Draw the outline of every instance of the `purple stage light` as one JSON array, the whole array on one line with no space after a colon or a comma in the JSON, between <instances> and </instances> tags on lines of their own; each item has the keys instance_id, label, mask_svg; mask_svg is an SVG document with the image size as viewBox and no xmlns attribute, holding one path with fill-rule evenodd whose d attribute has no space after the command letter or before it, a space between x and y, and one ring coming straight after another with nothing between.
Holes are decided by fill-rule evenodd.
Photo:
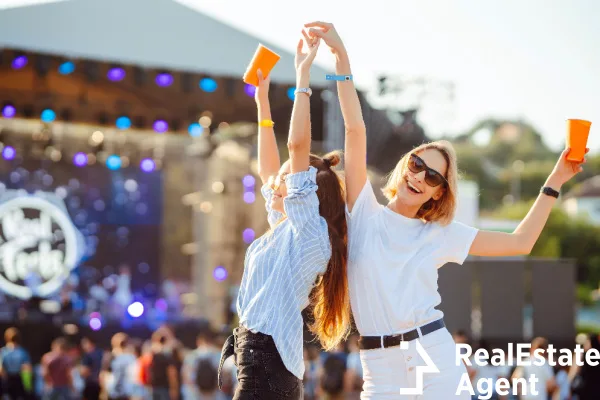
<instances>
[{"instance_id":1,"label":"purple stage light","mask_svg":"<svg viewBox=\"0 0 600 400\"><path fill-rule=\"evenodd\" d=\"M248 228L243 231L243 239L245 243L250 244L255 238L255 233L253 229L249 228Z\"/></svg>"},{"instance_id":2,"label":"purple stage light","mask_svg":"<svg viewBox=\"0 0 600 400\"><path fill-rule=\"evenodd\" d=\"M107 74L107 78L112 81L122 81L125 77L126 74L124 69L122 68L116 67L110 69Z\"/></svg>"},{"instance_id":3,"label":"purple stage light","mask_svg":"<svg viewBox=\"0 0 600 400\"><path fill-rule=\"evenodd\" d=\"M167 131L169 129L168 124L166 121L162 120L156 120L153 125L153 129L158 133L163 133Z\"/></svg>"},{"instance_id":4,"label":"purple stage light","mask_svg":"<svg viewBox=\"0 0 600 400\"><path fill-rule=\"evenodd\" d=\"M244 90L245 92L248 96L253 97L255 96L256 88L255 86L250 84L246 84Z\"/></svg>"},{"instance_id":5,"label":"purple stage light","mask_svg":"<svg viewBox=\"0 0 600 400\"><path fill-rule=\"evenodd\" d=\"M140 164L140 168L145 172L152 172L155 168L155 163L152 159L146 158L147 159L143 159Z\"/></svg>"},{"instance_id":6,"label":"purple stage light","mask_svg":"<svg viewBox=\"0 0 600 400\"><path fill-rule=\"evenodd\" d=\"M26 66L28 61L27 57L25 56L17 56L12 62L12 68L15 69L20 69Z\"/></svg>"},{"instance_id":7,"label":"purple stage light","mask_svg":"<svg viewBox=\"0 0 600 400\"><path fill-rule=\"evenodd\" d=\"M16 154L16 153L15 149L11 146L6 146L2 151L2 155L4 159L9 160L13 160Z\"/></svg>"},{"instance_id":8,"label":"purple stage light","mask_svg":"<svg viewBox=\"0 0 600 400\"><path fill-rule=\"evenodd\" d=\"M95 331L97 331L101 329L102 325L102 323L100 319L96 317L94 317L90 319L89 324L90 328Z\"/></svg>"},{"instance_id":9,"label":"purple stage light","mask_svg":"<svg viewBox=\"0 0 600 400\"><path fill-rule=\"evenodd\" d=\"M174 80L173 76L167 73L161 73L156 76L155 81L158 86L165 87L171 86Z\"/></svg>"},{"instance_id":10,"label":"purple stage light","mask_svg":"<svg viewBox=\"0 0 600 400\"><path fill-rule=\"evenodd\" d=\"M3 109L2 114L4 118L13 118L16 114L16 110L14 106L10 105L6 105Z\"/></svg>"},{"instance_id":11,"label":"purple stage light","mask_svg":"<svg viewBox=\"0 0 600 400\"><path fill-rule=\"evenodd\" d=\"M74 164L79 167L83 167L83 166L87 165L88 159L86 154L82 152L79 152L74 155L73 160Z\"/></svg>"},{"instance_id":12,"label":"purple stage light","mask_svg":"<svg viewBox=\"0 0 600 400\"><path fill-rule=\"evenodd\" d=\"M219 266L215 268L213 272L213 277L218 281L223 281L227 278L228 274L227 270L223 267L221 266Z\"/></svg>"},{"instance_id":13,"label":"purple stage light","mask_svg":"<svg viewBox=\"0 0 600 400\"><path fill-rule=\"evenodd\" d=\"M243 183L244 187L248 188L252 188L255 186L256 180L253 175L246 175L243 179Z\"/></svg>"},{"instance_id":14,"label":"purple stage light","mask_svg":"<svg viewBox=\"0 0 600 400\"><path fill-rule=\"evenodd\" d=\"M245 192L243 196L244 202L248 203L246 204L251 204L255 202L256 198L256 196L254 192Z\"/></svg>"}]
</instances>

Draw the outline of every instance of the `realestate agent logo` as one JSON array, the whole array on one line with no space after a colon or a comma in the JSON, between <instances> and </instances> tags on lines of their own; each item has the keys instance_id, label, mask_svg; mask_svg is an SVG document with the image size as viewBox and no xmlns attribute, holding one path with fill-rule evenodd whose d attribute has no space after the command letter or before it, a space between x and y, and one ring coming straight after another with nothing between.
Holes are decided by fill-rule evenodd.
<instances>
[{"instance_id":1,"label":"realestate agent logo","mask_svg":"<svg viewBox=\"0 0 600 400\"><path fill-rule=\"evenodd\" d=\"M0 290L19 299L28 299L33 296L46 297L59 290L81 258L84 248L84 238L71 221L63 201L52 193L38 192L34 195L28 195L22 191L6 190L0 198Z\"/></svg>"},{"instance_id":2,"label":"realestate agent logo","mask_svg":"<svg viewBox=\"0 0 600 400\"><path fill-rule=\"evenodd\" d=\"M425 366L418 366L414 367L416 376L416 386L413 388L400 388L400 395L422 395L424 386L424 374L429 373L439 373L440 371L424 349L419 340L415 341L416 350L418 354L426 364ZM399 345L402 350L409 350L409 342L403 341ZM409 361L416 358L413 356L406 358Z\"/></svg>"}]
</instances>

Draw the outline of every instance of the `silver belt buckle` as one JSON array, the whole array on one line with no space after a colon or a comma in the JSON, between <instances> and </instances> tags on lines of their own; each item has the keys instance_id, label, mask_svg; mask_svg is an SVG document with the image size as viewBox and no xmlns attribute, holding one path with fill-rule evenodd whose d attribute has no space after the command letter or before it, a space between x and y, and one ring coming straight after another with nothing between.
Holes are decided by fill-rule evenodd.
<instances>
[{"instance_id":1,"label":"silver belt buckle","mask_svg":"<svg viewBox=\"0 0 600 400\"><path fill-rule=\"evenodd\" d=\"M384 337L386 336L381 336L380 339L381 343L381 347L382 349L386 348L384 346Z\"/></svg>"}]
</instances>

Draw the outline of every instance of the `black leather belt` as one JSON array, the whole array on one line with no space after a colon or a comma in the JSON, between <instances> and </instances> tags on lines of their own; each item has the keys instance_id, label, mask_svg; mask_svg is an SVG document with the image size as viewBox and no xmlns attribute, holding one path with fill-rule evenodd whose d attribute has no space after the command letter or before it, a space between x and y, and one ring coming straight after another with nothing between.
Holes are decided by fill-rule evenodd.
<instances>
[{"instance_id":1,"label":"black leather belt","mask_svg":"<svg viewBox=\"0 0 600 400\"><path fill-rule=\"evenodd\" d=\"M419 333L417 329L401 334L381 336L361 336L359 340L359 349L366 350L399 346L402 341L411 341L419 338ZM443 319L439 319L420 327L421 333L421 337L445 327Z\"/></svg>"}]
</instances>

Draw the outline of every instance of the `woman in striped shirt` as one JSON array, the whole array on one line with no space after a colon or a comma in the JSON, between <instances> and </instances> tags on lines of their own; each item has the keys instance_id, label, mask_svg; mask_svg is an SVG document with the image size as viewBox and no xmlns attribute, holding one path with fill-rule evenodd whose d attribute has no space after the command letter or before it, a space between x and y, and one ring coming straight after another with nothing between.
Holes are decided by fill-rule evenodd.
<instances>
[{"instance_id":1,"label":"woman in striped shirt","mask_svg":"<svg viewBox=\"0 0 600 400\"><path fill-rule=\"evenodd\" d=\"M336 153L320 157L310 154L310 69L319 45L317 40L310 41L306 35L298 44L296 58L297 86L288 139L289 159L281 167L272 123L268 98L269 78L264 79L259 70L259 83L255 96L258 108L259 126L258 150L259 172L263 185L261 192L265 198L270 231L252 243L246 254L244 275L241 284L237 303L240 325L224 346L221 364L234 351L239 380L234 399L303 399L302 377L304 373L303 350L303 321L301 312L308 306L312 306L314 318L311 328L325 348L331 348L345 336L349 326L349 306L346 271L347 245L347 231L343 188L340 178L331 168L340 161ZM303 53L303 42L309 50Z\"/></svg>"}]
</instances>

